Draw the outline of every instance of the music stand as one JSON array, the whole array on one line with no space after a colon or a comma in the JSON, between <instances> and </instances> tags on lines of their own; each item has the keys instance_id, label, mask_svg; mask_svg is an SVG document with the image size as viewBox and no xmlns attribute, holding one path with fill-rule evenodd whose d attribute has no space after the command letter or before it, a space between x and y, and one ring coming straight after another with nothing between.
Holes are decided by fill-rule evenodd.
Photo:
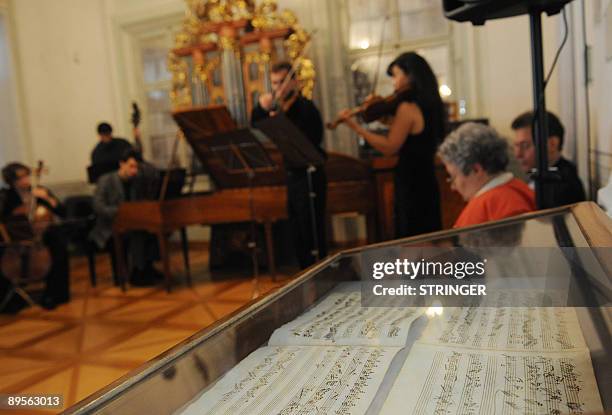
<instances>
[{"instance_id":1,"label":"music stand","mask_svg":"<svg viewBox=\"0 0 612 415\"><path fill-rule=\"evenodd\" d=\"M325 162L324 156L296 126L287 118L285 114L281 113L278 115L264 119L255 123L255 127L265 134L269 139L275 143L282 155L287 169L294 169L305 168L307 173L309 197L309 208L311 216L313 242L314 246L311 253L318 262L319 258L319 245L314 200L316 195L313 190L312 179L312 175L318 168L322 168Z\"/></svg>"},{"instance_id":2,"label":"music stand","mask_svg":"<svg viewBox=\"0 0 612 415\"><path fill-rule=\"evenodd\" d=\"M250 130L245 128L232 131L219 133L212 136L208 142L208 148L220 161L223 168L230 174L244 174L248 180L249 196L249 204L251 216L251 242L247 245L251 249L252 255L254 286L254 297L258 297L258 280L259 272L257 254L256 216L254 202L254 178L258 172L266 171L277 168L275 164L270 158L265 150L254 134Z\"/></svg>"}]
</instances>

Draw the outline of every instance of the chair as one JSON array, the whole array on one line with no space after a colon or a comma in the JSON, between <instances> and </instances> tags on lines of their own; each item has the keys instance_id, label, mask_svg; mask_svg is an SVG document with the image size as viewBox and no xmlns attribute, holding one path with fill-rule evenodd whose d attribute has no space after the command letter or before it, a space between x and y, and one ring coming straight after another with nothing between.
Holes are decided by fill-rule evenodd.
<instances>
[{"instance_id":1,"label":"chair","mask_svg":"<svg viewBox=\"0 0 612 415\"><path fill-rule=\"evenodd\" d=\"M93 208L93 197L86 195L78 195L66 198L64 202L66 210L66 215L69 231L69 242L76 251L87 256L91 284L94 288L97 284L97 275L95 261L95 257L98 250L94 242L89 239L89 234L95 223L95 214ZM106 249L109 251L112 266L113 280L117 285L117 275L114 256L115 254L113 249Z\"/></svg>"},{"instance_id":2,"label":"chair","mask_svg":"<svg viewBox=\"0 0 612 415\"><path fill-rule=\"evenodd\" d=\"M44 284L44 277L30 277L18 276L13 268L13 275L5 275L0 272L2 278L7 284L5 293L0 299L0 312L2 312L16 294L31 306L33 306L37 303L32 299L28 291L33 288ZM13 242L9 236L4 224L0 223L0 260L4 261L6 255L15 255L22 257L24 252L28 249L28 241L23 241ZM25 265L17 263L16 267L22 267ZM3 267L6 264L2 262Z\"/></svg>"}]
</instances>

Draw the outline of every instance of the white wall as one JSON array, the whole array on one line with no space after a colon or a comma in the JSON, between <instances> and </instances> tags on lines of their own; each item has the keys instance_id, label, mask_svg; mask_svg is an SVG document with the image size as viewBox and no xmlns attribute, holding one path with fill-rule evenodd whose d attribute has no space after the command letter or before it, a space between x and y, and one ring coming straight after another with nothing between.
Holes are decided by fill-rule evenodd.
<instances>
[{"instance_id":1,"label":"white wall","mask_svg":"<svg viewBox=\"0 0 612 415\"><path fill-rule=\"evenodd\" d=\"M50 175L44 179L49 183L79 181L85 180L85 170L92 147L96 143L95 126L100 119L114 120L114 112L111 99L110 67L107 61L108 47L103 24L102 2L95 0L56 0L52 2L37 0L12 1L17 48L19 52L19 65L22 82L24 117L27 124L31 143L30 161L43 159L50 168Z\"/></svg>"},{"instance_id":2,"label":"white wall","mask_svg":"<svg viewBox=\"0 0 612 415\"><path fill-rule=\"evenodd\" d=\"M599 151L594 156L597 168L594 185L601 187L607 184L612 165L612 93L612 56L607 57L607 49L612 50L612 0L587 2L586 17L589 30L588 36L589 42L592 46L591 63L592 84L590 89L591 99L592 125L594 141L594 150Z\"/></svg>"},{"instance_id":3,"label":"white wall","mask_svg":"<svg viewBox=\"0 0 612 415\"><path fill-rule=\"evenodd\" d=\"M0 0L0 165L13 160L21 160L27 157L28 149L27 138L24 133L19 108L18 73L16 66L15 51L11 43L13 33L8 5L5 0Z\"/></svg>"},{"instance_id":4,"label":"white wall","mask_svg":"<svg viewBox=\"0 0 612 415\"><path fill-rule=\"evenodd\" d=\"M488 21L483 27L474 27L477 57L473 61L480 75L476 87L478 95L478 115L489 118L491 124L502 134L510 136L512 131L510 125L513 119L522 112L533 109L530 28L528 16L519 16L511 18ZM560 41L558 34L559 16L543 17L544 59L546 72L550 66ZM546 90L546 100L547 110L559 113L558 66Z\"/></svg>"}]
</instances>

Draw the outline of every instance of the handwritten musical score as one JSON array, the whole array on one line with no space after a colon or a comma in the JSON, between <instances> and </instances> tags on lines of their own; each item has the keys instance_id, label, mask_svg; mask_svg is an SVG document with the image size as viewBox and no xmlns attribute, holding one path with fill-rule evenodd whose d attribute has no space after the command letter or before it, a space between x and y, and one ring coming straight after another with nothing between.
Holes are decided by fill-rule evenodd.
<instances>
[{"instance_id":1,"label":"handwritten musical score","mask_svg":"<svg viewBox=\"0 0 612 415\"><path fill-rule=\"evenodd\" d=\"M308 311L293 321L276 330L269 341L269 345L344 345L367 346L394 346L401 347L405 345L412 322L423 313L424 309L412 307L361 307L361 292L356 290L351 292L333 292L312 309Z\"/></svg>"},{"instance_id":2,"label":"handwritten musical score","mask_svg":"<svg viewBox=\"0 0 612 415\"><path fill-rule=\"evenodd\" d=\"M418 343L413 347L381 411L381 415L402 413L415 414L580 414L603 411L588 351L560 352L543 352L485 351Z\"/></svg>"},{"instance_id":3,"label":"handwritten musical score","mask_svg":"<svg viewBox=\"0 0 612 415\"><path fill-rule=\"evenodd\" d=\"M224 414L228 415L273 414L336 414L340 415L357 414L365 414L378 389L391 361L400 348L368 347L336 347L296 346L276 347L271 346L258 349L241 362L209 390L202 394L186 408L183 414Z\"/></svg>"},{"instance_id":4,"label":"handwritten musical score","mask_svg":"<svg viewBox=\"0 0 612 415\"><path fill-rule=\"evenodd\" d=\"M342 284L299 317L276 330L266 346L255 351L199 396L181 414L369 414L437 414L586 414L603 410L589 353L575 310L567 307L473 307L443 308L440 316L420 308L396 307L361 307L361 292L355 284ZM495 301L515 303L517 293L507 291ZM531 295L538 298L548 295L533 291ZM419 327L428 324L422 333Z\"/></svg>"},{"instance_id":5,"label":"handwritten musical score","mask_svg":"<svg viewBox=\"0 0 612 415\"><path fill-rule=\"evenodd\" d=\"M445 345L455 345L478 349L493 350L553 351L576 350L585 350L586 346L574 308L546 307L466 307L464 308L445 308L442 316L430 320L420 341Z\"/></svg>"}]
</instances>

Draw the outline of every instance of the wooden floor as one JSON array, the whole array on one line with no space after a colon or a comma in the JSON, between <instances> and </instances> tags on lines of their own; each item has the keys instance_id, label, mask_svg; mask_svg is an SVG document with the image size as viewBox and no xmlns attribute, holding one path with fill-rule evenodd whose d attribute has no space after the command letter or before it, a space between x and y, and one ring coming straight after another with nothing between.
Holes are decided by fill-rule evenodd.
<instances>
[{"instance_id":1,"label":"wooden floor","mask_svg":"<svg viewBox=\"0 0 612 415\"><path fill-rule=\"evenodd\" d=\"M40 308L27 309L15 316L0 315L0 393L63 394L65 402L65 408L79 401L208 325L234 311L250 300L253 292L253 281L246 275L212 283L207 267L207 249L199 248L191 251L194 286L188 289L180 279L171 295L167 294L162 286L147 288L129 288L125 294L110 282L108 259L104 256L98 257L99 282L96 288L91 287L87 267L83 258L72 259L72 301L50 312ZM290 280L286 275L278 275L276 283L265 275L260 278L260 292L263 293ZM181 270L179 257L173 259L173 269ZM17 413L53 413L58 411L30 411Z\"/></svg>"}]
</instances>

